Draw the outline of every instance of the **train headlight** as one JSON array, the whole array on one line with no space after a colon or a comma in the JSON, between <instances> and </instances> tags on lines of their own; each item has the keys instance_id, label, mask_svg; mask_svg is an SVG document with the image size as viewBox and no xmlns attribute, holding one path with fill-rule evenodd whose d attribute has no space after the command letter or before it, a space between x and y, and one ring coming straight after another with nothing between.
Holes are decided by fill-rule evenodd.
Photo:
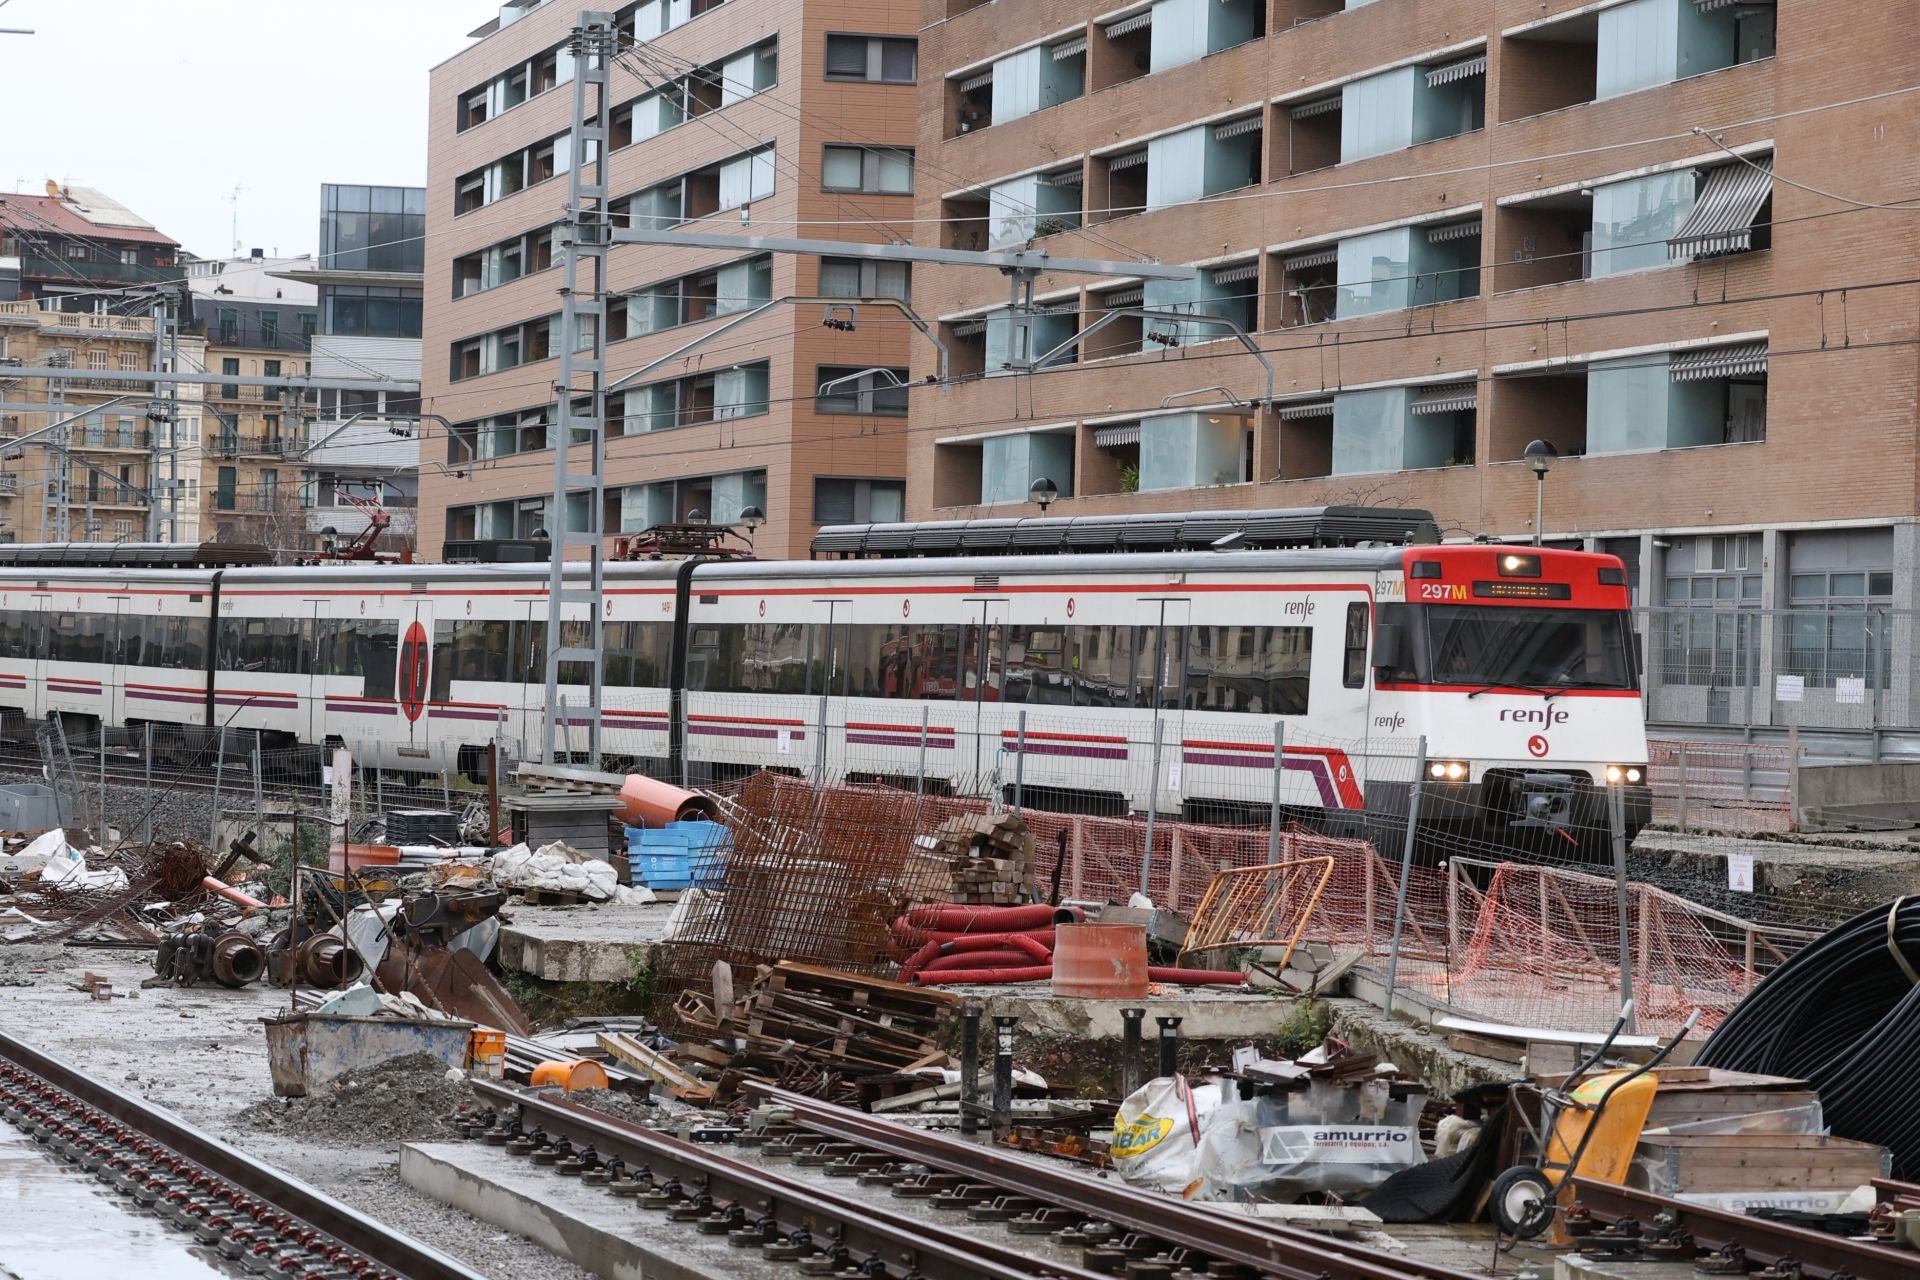
<instances>
[{"instance_id":1,"label":"train headlight","mask_svg":"<svg viewBox=\"0 0 1920 1280\"><path fill-rule=\"evenodd\" d=\"M1629 784L1639 784L1645 777L1642 766L1612 764L1605 767L1605 777L1608 784L1612 785Z\"/></svg>"},{"instance_id":2,"label":"train headlight","mask_svg":"<svg viewBox=\"0 0 1920 1280\"><path fill-rule=\"evenodd\" d=\"M1429 778L1438 781L1464 781L1470 772L1468 763L1460 761L1431 761L1428 767Z\"/></svg>"}]
</instances>

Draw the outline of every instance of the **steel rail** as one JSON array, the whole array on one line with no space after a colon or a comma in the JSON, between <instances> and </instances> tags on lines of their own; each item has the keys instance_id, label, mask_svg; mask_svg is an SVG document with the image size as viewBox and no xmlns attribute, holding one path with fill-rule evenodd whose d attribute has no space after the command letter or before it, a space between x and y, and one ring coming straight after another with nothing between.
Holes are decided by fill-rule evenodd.
<instances>
[{"instance_id":1,"label":"steel rail","mask_svg":"<svg viewBox=\"0 0 1920 1280\"><path fill-rule=\"evenodd\" d=\"M119 1161L122 1174L148 1191L142 1203L158 1203L181 1224L218 1227L247 1252L274 1265L284 1254L290 1268L275 1273L290 1276L335 1274L327 1262L316 1260L345 1247L380 1270L353 1272L370 1280L486 1280L480 1273L356 1211L290 1175L188 1125L184 1121L6 1033L0 1031L0 1103L25 1112L37 1110L44 1137L61 1141L85 1170L88 1159L104 1175ZM83 1152L82 1140L95 1142L99 1150Z\"/></svg>"},{"instance_id":2,"label":"steel rail","mask_svg":"<svg viewBox=\"0 0 1920 1280\"><path fill-rule=\"evenodd\" d=\"M1911 1280L1920 1270L1920 1261L1913 1252L1653 1194L1646 1191L1578 1178L1574 1179L1575 1199L1599 1220L1629 1216L1649 1227L1658 1214L1671 1213L1700 1249L1713 1252L1737 1244L1750 1262L1773 1266L1788 1258L1800 1264L1804 1271L1815 1277L1849 1276L1856 1280Z\"/></svg>"},{"instance_id":3,"label":"steel rail","mask_svg":"<svg viewBox=\"0 0 1920 1280\"><path fill-rule=\"evenodd\" d=\"M912 1163L957 1175L1134 1230L1216 1259L1294 1280L1471 1280L1468 1272L1391 1255L1274 1223L1243 1221L1164 1195L1145 1192L1070 1170L1049 1168L1021 1154L917 1130L755 1082L745 1087L771 1104L792 1109L796 1126Z\"/></svg>"},{"instance_id":4,"label":"steel rail","mask_svg":"<svg viewBox=\"0 0 1920 1280\"><path fill-rule=\"evenodd\" d=\"M713 1147L698 1145L625 1122L564 1100L564 1095L475 1079L472 1083L477 1095L501 1108L518 1107L523 1130L536 1128L579 1145L590 1144L601 1158L617 1156L629 1166L669 1175L721 1204L728 1201L745 1209L745 1227L763 1219L772 1221L783 1235L804 1231L822 1243L843 1245L862 1263L877 1259L898 1274L936 1280L1032 1280L1040 1276L1063 1280L1101 1280L1101 1273L1070 1265L1042 1262L1019 1250L888 1211L868 1202L835 1196L821 1188L723 1155Z\"/></svg>"}]
</instances>

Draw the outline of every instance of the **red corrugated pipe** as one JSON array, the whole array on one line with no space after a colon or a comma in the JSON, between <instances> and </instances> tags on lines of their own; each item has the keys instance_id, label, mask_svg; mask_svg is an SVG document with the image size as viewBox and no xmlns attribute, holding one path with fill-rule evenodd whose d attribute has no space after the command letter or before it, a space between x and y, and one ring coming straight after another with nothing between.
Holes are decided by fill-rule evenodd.
<instances>
[{"instance_id":1,"label":"red corrugated pipe","mask_svg":"<svg viewBox=\"0 0 1920 1280\"><path fill-rule=\"evenodd\" d=\"M989 969L1026 966L1034 958L1020 951L1002 949L982 952L937 956L915 972L926 973Z\"/></svg>"},{"instance_id":2,"label":"red corrugated pipe","mask_svg":"<svg viewBox=\"0 0 1920 1280\"><path fill-rule=\"evenodd\" d=\"M907 925L916 929L959 934L985 932L1012 932L1052 926L1061 923L1077 923L1084 920L1084 912L1078 907L1057 907L1046 904L1001 907L952 904L927 904L911 909L904 918Z\"/></svg>"},{"instance_id":3,"label":"red corrugated pipe","mask_svg":"<svg viewBox=\"0 0 1920 1280\"><path fill-rule=\"evenodd\" d=\"M1016 964L1030 961L1051 966L1052 952L1047 940L1035 938L1025 933L965 934L945 941L928 941L902 965L901 981L910 981L915 974L929 967L936 958L974 953L999 951L1010 953Z\"/></svg>"},{"instance_id":4,"label":"red corrugated pipe","mask_svg":"<svg viewBox=\"0 0 1920 1280\"><path fill-rule=\"evenodd\" d=\"M1052 977L1052 965L995 969L969 970L953 970L929 973L925 972L916 973L911 980L916 984L929 986L963 984L991 985L1046 981Z\"/></svg>"}]
</instances>

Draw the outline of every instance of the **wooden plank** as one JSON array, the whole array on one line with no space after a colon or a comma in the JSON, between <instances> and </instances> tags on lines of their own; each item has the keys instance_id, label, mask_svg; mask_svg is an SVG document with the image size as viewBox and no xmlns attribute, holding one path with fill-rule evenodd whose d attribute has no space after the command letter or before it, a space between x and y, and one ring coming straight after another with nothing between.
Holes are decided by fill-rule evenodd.
<instances>
[{"instance_id":1,"label":"wooden plank","mask_svg":"<svg viewBox=\"0 0 1920 1280\"><path fill-rule=\"evenodd\" d=\"M1524 1046L1508 1041L1457 1032L1448 1036L1448 1046L1455 1051L1477 1055L1506 1063L1517 1065L1525 1059L1526 1051Z\"/></svg>"}]
</instances>

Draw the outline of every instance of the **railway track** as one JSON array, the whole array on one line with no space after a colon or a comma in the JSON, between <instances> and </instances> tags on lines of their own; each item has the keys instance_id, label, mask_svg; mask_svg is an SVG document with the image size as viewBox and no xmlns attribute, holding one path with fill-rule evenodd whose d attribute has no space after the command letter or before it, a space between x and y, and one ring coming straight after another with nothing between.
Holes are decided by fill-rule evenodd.
<instances>
[{"instance_id":1,"label":"railway track","mask_svg":"<svg viewBox=\"0 0 1920 1280\"><path fill-rule=\"evenodd\" d=\"M1009 1280L1038 1277L1078 1280L1117 1275L1143 1280L1467 1280L1466 1273L1272 1225L1251 1222L986 1147L917 1131L769 1088L758 1091L775 1104L794 1109L794 1123L767 1132L758 1164L616 1120L566 1101L563 1095L475 1080L475 1091L495 1109L492 1125L474 1135L557 1174L574 1176L767 1258L795 1263L802 1273L886 1280ZM893 1197L953 1213L972 1224L1004 1224L1007 1234L955 1230L770 1166L784 1158L872 1187L889 1187ZM1078 1265L1041 1259L1018 1238L1039 1235L1082 1256Z\"/></svg>"},{"instance_id":2,"label":"railway track","mask_svg":"<svg viewBox=\"0 0 1920 1280\"><path fill-rule=\"evenodd\" d=\"M252 1273L294 1280L485 1280L480 1274L392 1230L176 1118L4 1033L0 1033L0 1117L27 1133L83 1176L92 1176L132 1203Z\"/></svg>"}]
</instances>

